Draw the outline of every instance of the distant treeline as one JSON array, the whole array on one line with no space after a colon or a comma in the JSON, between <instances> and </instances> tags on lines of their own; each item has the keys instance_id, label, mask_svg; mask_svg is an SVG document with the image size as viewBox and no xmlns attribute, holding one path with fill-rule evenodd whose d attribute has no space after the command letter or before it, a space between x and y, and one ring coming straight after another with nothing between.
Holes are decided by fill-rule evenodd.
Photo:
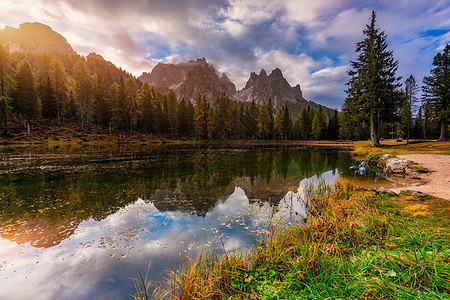
<instances>
[{"instance_id":1,"label":"distant treeline","mask_svg":"<svg viewBox=\"0 0 450 300\"><path fill-rule=\"evenodd\" d=\"M31 122L41 120L51 121L58 126L67 121L78 123L81 129L86 131L95 126L101 126L109 128L111 132L138 132L175 138L180 137L188 137L204 140L256 139L275 140L298 139L338 139L338 111L328 118L323 105L316 109L304 106L298 116L290 113L287 106L274 110L270 99L264 104L235 102L225 94L213 99L207 99L199 93L194 103L176 97L175 93L171 90L166 94L159 93L152 87L95 55L82 56L78 55L57 55L49 53L10 53L0 44L1 114L2 124L7 134L8 120L22 120L25 126Z\"/></svg>"},{"instance_id":2,"label":"distant treeline","mask_svg":"<svg viewBox=\"0 0 450 300\"><path fill-rule=\"evenodd\" d=\"M399 80L393 76L398 63L392 62L392 72L387 79L374 78L372 82L380 82L380 89L367 90L370 83L367 78L358 75L365 71L363 63L355 62L351 71L347 98L340 113L336 110L328 116L323 106L303 106L299 113L290 112L287 106L274 108L270 99L262 103L233 101L225 93L214 99L206 99L200 92L194 102L177 98L173 91L163 94L107 61L96 55L81 56L44 53L37 54L16 52L10 54L0 43L0 118L4 135L8 135L8 121L19 120L30 130L30 122L43 120L58 126L66 122L79 124L80 130L87 131L94 128L108 128L110 133L137 132L173 138L185 137L206 140L256 139L271 140L333 140L340 139L364 140L371 137L371 120L376 137L393 138L403 137L418 138L435 138L444 136L448 114L448 104L436 96L433 78L440 74L424 78L423 100L420 104L417 97L418 87L412 74L405 82L405 89L401 89ZM442 56L448 65L448 45ZM443 75L443 84L448 85L446 79L449 75ZM373 104L366 99L377 99Z\"/></svg>"}]
</instances>

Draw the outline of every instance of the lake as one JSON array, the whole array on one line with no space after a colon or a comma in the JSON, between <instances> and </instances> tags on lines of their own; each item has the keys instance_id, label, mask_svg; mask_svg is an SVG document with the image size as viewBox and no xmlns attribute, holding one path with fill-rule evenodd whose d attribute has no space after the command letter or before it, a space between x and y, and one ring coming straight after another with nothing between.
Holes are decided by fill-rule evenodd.
<instances>
[{"instance_id":1,"label":"lake","mask_svg":"<svg viewBox=\"0 0 450 300\"><path fill-rule=\"evenodd\" d=\"M0 299L129 299L135 291L133 279L139 276L138 269L152 282L167 277L167 270L179 264L181 259L212 248L222 252L249 248L259 236L263 235L271 222L303 222L306 212L301 195L306 186L322 180L330 183L340 175L378 186L391 186L392 184L353 159L345 147L270 146L244 145L240 147L217 146L211 147L165 145L159 146L113 146L58 147L38 146L1 146L0 151Z\"/></svg>"}]
</instances>

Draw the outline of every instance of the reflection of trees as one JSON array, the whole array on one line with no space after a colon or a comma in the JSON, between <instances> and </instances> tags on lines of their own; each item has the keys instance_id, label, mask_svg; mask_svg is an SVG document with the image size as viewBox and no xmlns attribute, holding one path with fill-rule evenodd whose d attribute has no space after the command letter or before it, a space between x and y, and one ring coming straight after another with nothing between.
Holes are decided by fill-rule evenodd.
<instances>
[{"instance_id":1,"label":"reflection of trees","mask_svg":"<svg viewBox=\"0 0 450 300\"><path fill-rule=\"evenodd\" d=\"M202 149L164 149L144 154L137 152L132 155L138 159L117 159L100 163L85 164L82 168L75 166L50 172L39 169L27 169L0 176L0 221L3 227L9 225L7 234L3 229L2 236L19 241L15 234L32 239L32 235L24 233L29 227L20 227L22 223L37 224L48 242L39 244L43 246L56 244L68 236L55 234L58 228L64 228L69 236L72 231L68 229L78 225L82 221L90 218L101 220L126 205L133 202L139 197L152 201L159 210L179 210L204 215L215 206L218 199L233 192L234 184L242 185L250 199L261 201L278 199L289 190L298 187L299 180L337 168L343 173L353 161L347 152L323 150L315 148L266 148L260 147L250 151Z\"/></svg>"}]
</instances>

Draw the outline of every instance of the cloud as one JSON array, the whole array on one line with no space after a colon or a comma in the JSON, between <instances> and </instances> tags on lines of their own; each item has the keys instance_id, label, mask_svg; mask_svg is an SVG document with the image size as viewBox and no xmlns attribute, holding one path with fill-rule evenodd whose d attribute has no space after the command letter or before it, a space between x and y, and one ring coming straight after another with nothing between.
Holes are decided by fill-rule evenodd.
<instances>
[{"instance_id":1,"label":"cloud","mask_svg":"<svg viewBox=\"0 0 450 300\"><path fill-rule=\"evenodd\" d=\"M47 24L67 38L74 49L84 55L94 51L121 67L137 75L149 70L158 62L171 62L206 57L220 72L226 72L239 89L244 85L250 72L264 68L269 71L278 66L291 84L300 83L304 94L314 101L332 103L333 108L340 106L343 101L342 91L345 87L341 85L347 73L339 73L355 56L354 49L355 43L363 38L362 31L369 19L372 8L378 10L378 24L388 35L389 46L400 61L399 74L414 73L421 77L429 71L433 56L449 42L450 6L448 2L436 0L398 1L376 0L369 3L353 0L277 0L266 2L255 0L169 0L165 1L149 0L132 1L124 0L82 0L78 1L60 0L5 0L0 5L0 18L2 23L16 27L24 21L39 21Z\"/></svg>"}]
</instances>

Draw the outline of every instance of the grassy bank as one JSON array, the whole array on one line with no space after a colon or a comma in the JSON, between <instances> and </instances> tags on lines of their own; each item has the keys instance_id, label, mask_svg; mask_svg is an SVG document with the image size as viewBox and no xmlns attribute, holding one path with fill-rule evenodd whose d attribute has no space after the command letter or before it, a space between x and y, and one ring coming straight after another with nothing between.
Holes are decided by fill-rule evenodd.
<instances>
[{"instance_id":1,"label":"grassy bank","mask_svg":"<svg viewBox=\"0 0 450 300\"><path fill-rule=\"evenodd\" d=\"M352 154L357 158L364 159L369 155L374 154L383 154L388 153L392 155L415 154L441 154L450 155L450 141L434 141L412 140L406 145L406 141L398 142L395 140L385 140L380 142L382 147L372 147L370 141L361 141L355 142L353 146L353 150Z\"/></svg>"},{"instance_id":2,"label":"grassy bank","mask_svg":"<svg viewBox=\"0 0 450 300\"><path fill-rule=\"evenodd\" d=\"M196 259L188 260L177 270L172 271L170 281L160 287L154 297L164 299L343 299L357 298L366 299L448 299L450 291L450 206L448 201L403 194L396 197L374 191L355 188L348 181L340 180L332 188L321 186L310 194L309 205L311 213L305 225L274 228L248 252L230 253L223 255L205 253ZM139 299L147 299L141 285Z\"/></svg>"}]
</instances>

